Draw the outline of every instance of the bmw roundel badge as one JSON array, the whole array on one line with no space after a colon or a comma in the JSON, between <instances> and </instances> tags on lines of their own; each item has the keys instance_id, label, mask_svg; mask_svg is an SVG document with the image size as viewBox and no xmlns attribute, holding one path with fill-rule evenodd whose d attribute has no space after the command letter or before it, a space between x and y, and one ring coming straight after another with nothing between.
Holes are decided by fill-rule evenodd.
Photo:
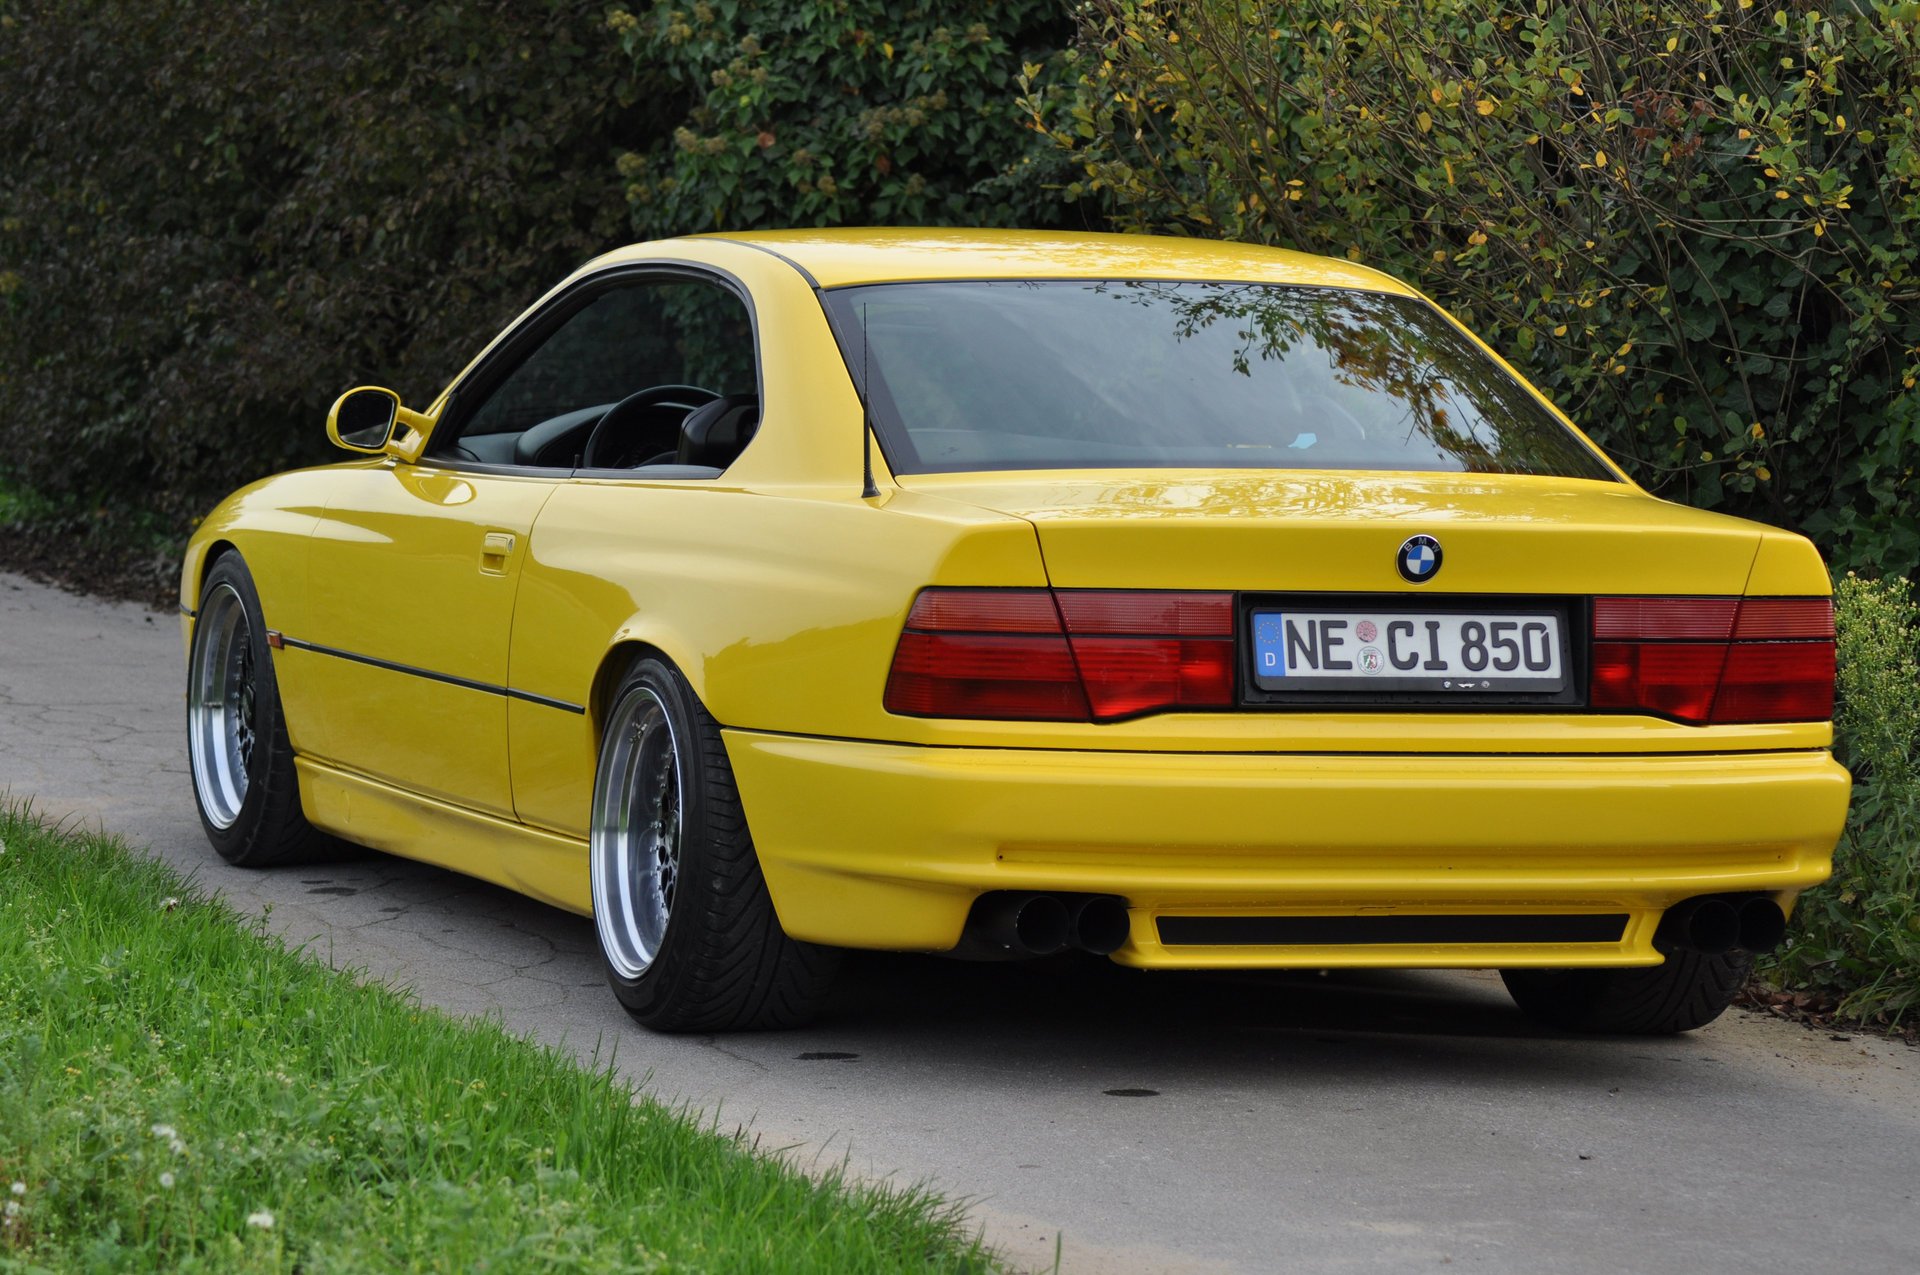
<instances>
[{"instance_id":1,"label":"bmw roundel badge","mask_svg":"<svg viewBox=\"0 0 1920 1275\"><path fill-rule=\"evenodd\" d=\"M1429 581L1437 574L1442 562L1442 550L1438 540L1426 535L1416 535L1406 540L1399 548L1396 559L1398 569L1403 578L1412 583L1419 584Z\"/></svg>"}]
</instances>

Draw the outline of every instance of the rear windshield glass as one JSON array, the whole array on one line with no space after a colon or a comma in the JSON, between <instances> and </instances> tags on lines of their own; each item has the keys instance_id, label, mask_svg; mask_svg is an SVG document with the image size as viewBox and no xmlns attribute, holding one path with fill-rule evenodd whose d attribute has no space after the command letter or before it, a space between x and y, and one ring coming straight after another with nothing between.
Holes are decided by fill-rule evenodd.
<instances>
[{"instance_id":1,"label":"rear windshield glass","mask_svg":"<svg viewBox=\"0 0 1920 1275\"><path fill-rule=\"evenodd\" d=\"M1232 283L1107 281L893 283L837 289L825 295L855 380L871 377L874 422L895 472L1131 467L1164 468L1353 469L1541 474L1611 480L1613 473L1536 399L1433 308L1415 299L1349 290Z\"/></svg>"}]
</instances>

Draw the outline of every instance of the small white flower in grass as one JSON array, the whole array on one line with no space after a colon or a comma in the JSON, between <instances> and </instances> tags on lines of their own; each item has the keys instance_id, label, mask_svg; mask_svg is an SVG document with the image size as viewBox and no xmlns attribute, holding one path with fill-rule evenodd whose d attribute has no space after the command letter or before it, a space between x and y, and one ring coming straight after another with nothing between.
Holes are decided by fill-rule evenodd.
<instances>
[{"instance_id":1,"label":"small white flower in grass","mask_svg":"<svg viewBox=\"0 0 1920 1275\"><path fill-rule=\"evenodd\" d=\"M160 906L163 911L169 912L178 907L181 902L179 898L173 896L169 896L162 900Z\"/></svg>"},{"instance_id":2,"label":"small white flower in grass","mask_svg":"<svg viewBox=\"0 0 1920 1275\"><path fill-rule=\"evenodd\" d=\"M9 1200L5 1202L4 1211L4 1216L10 1219L17 1216L21 1210L21 1206L17 1200Z\"/></svg>"},{"instance_id":3,"label":"small white flower in grass","mask_svg":"<svg viewBox=\"0 0 1920 1275\"><path fill-rule=\"evenodd\" d=\"M169 1171L164 1171L159 1176L159 1185L164 1189L171 1190L175 1185L176 1180L174 1174Z\"/></svg>"},{"instance_id":4,"label":"small white flower in grass","mask_svg":"<svg viewBox=\"0 0 1920 1275\"><path fill-rule=\"evenodd\" d=\"M187 1148L182 1140L175 1138L170 1141L170 1149L174 1155L182 1155L186 1153Z\"/></svg>"},{"instance_id":5,"label":"small white flower in grass","mask_svg":"<svg viewBox=\"0 0 1920 1275\"><path fill-rule=\"evenodd\" d=\"M177 1130L171 1125L160 1123L156 1123L150 1126L150 1132L155 1138L177 1139Z\"/></svg>"},{"instance_id":6,"label":"small white flower in grass","mask_svg":"<svg viewBox=\"0 0 1920 1275\"><path fill-rule=\"evenodd\" d=\"M17 1197L25 1196L27 1189L26 1184L22 1181L13 1181L10 1187L11 1194Z\"/></svg>"},{"instance_id":7,"label":"small white flower in grass","mask_svg":"<svg viewBox=\"0 0 1920 1275\"><path fill-rule=\"evenodd\" d=\"M275 1220L271 1212L263 1209L249 1214L246 1220L246 1225L264 1230L270 1230L275 1225Z\"/></svg>"}]
</instances>

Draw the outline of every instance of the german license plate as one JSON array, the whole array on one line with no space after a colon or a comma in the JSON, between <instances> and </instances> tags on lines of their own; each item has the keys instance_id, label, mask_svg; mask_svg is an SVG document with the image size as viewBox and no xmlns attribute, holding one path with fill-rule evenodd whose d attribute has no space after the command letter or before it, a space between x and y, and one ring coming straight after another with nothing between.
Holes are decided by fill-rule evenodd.
<instances>
[{"instance_id":1,"label":"german license plate","mask_svg":"<svg viewBox=\"0 0 1920 1275\"><path fill-rule=\"evenodd\" d=\"M1482 694L1559 692L1566 686L1562 615L1552 611L1470 612L1349 610L1318 607L1255 610L1252 615L1255 684L1265 691L1350 691Z\"/></svg>"}]
</instances>

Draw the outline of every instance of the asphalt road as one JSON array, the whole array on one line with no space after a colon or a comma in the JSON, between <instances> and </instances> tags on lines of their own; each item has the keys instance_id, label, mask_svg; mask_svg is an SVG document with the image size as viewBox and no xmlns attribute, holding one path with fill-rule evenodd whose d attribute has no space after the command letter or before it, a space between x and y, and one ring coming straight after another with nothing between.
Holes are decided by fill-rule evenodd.
<instances>
[{"instance_id":1,"label":"asphalt road","mask_svg":"<svg viewBox=\"0 0 1920 1275\"><path fill-rule=\"evenodd\" d=\"M184 753L177 618L81 598L0 573L0 787L50 813L96 822L185 870L320 958L414 990L422 1000L458 1014L496 1013L512 1029L606 1059L668 1101L690 1103L809 1163L845 1161L861 1174L932 1183L970 1205L990 1240L1019 1265L1049 1266L1058 1239L1065 1271L1397 1271L1440 1267L1522 1272L1920 1270L1920 1051L1868 1037L1842 1039L1737 1010L1706 1030L1668 1041L1554 1037L1523 1023L1492 974L1147 975L1093 962L1022 968L879 955L855 960L823 1022L806 1032L712 1038L658 1038L631 1025L601 983L588 922L453 874L378 855L339 865L254 872L225 867L207 847L194 816Z\"/></svg>"}]
</instances>

